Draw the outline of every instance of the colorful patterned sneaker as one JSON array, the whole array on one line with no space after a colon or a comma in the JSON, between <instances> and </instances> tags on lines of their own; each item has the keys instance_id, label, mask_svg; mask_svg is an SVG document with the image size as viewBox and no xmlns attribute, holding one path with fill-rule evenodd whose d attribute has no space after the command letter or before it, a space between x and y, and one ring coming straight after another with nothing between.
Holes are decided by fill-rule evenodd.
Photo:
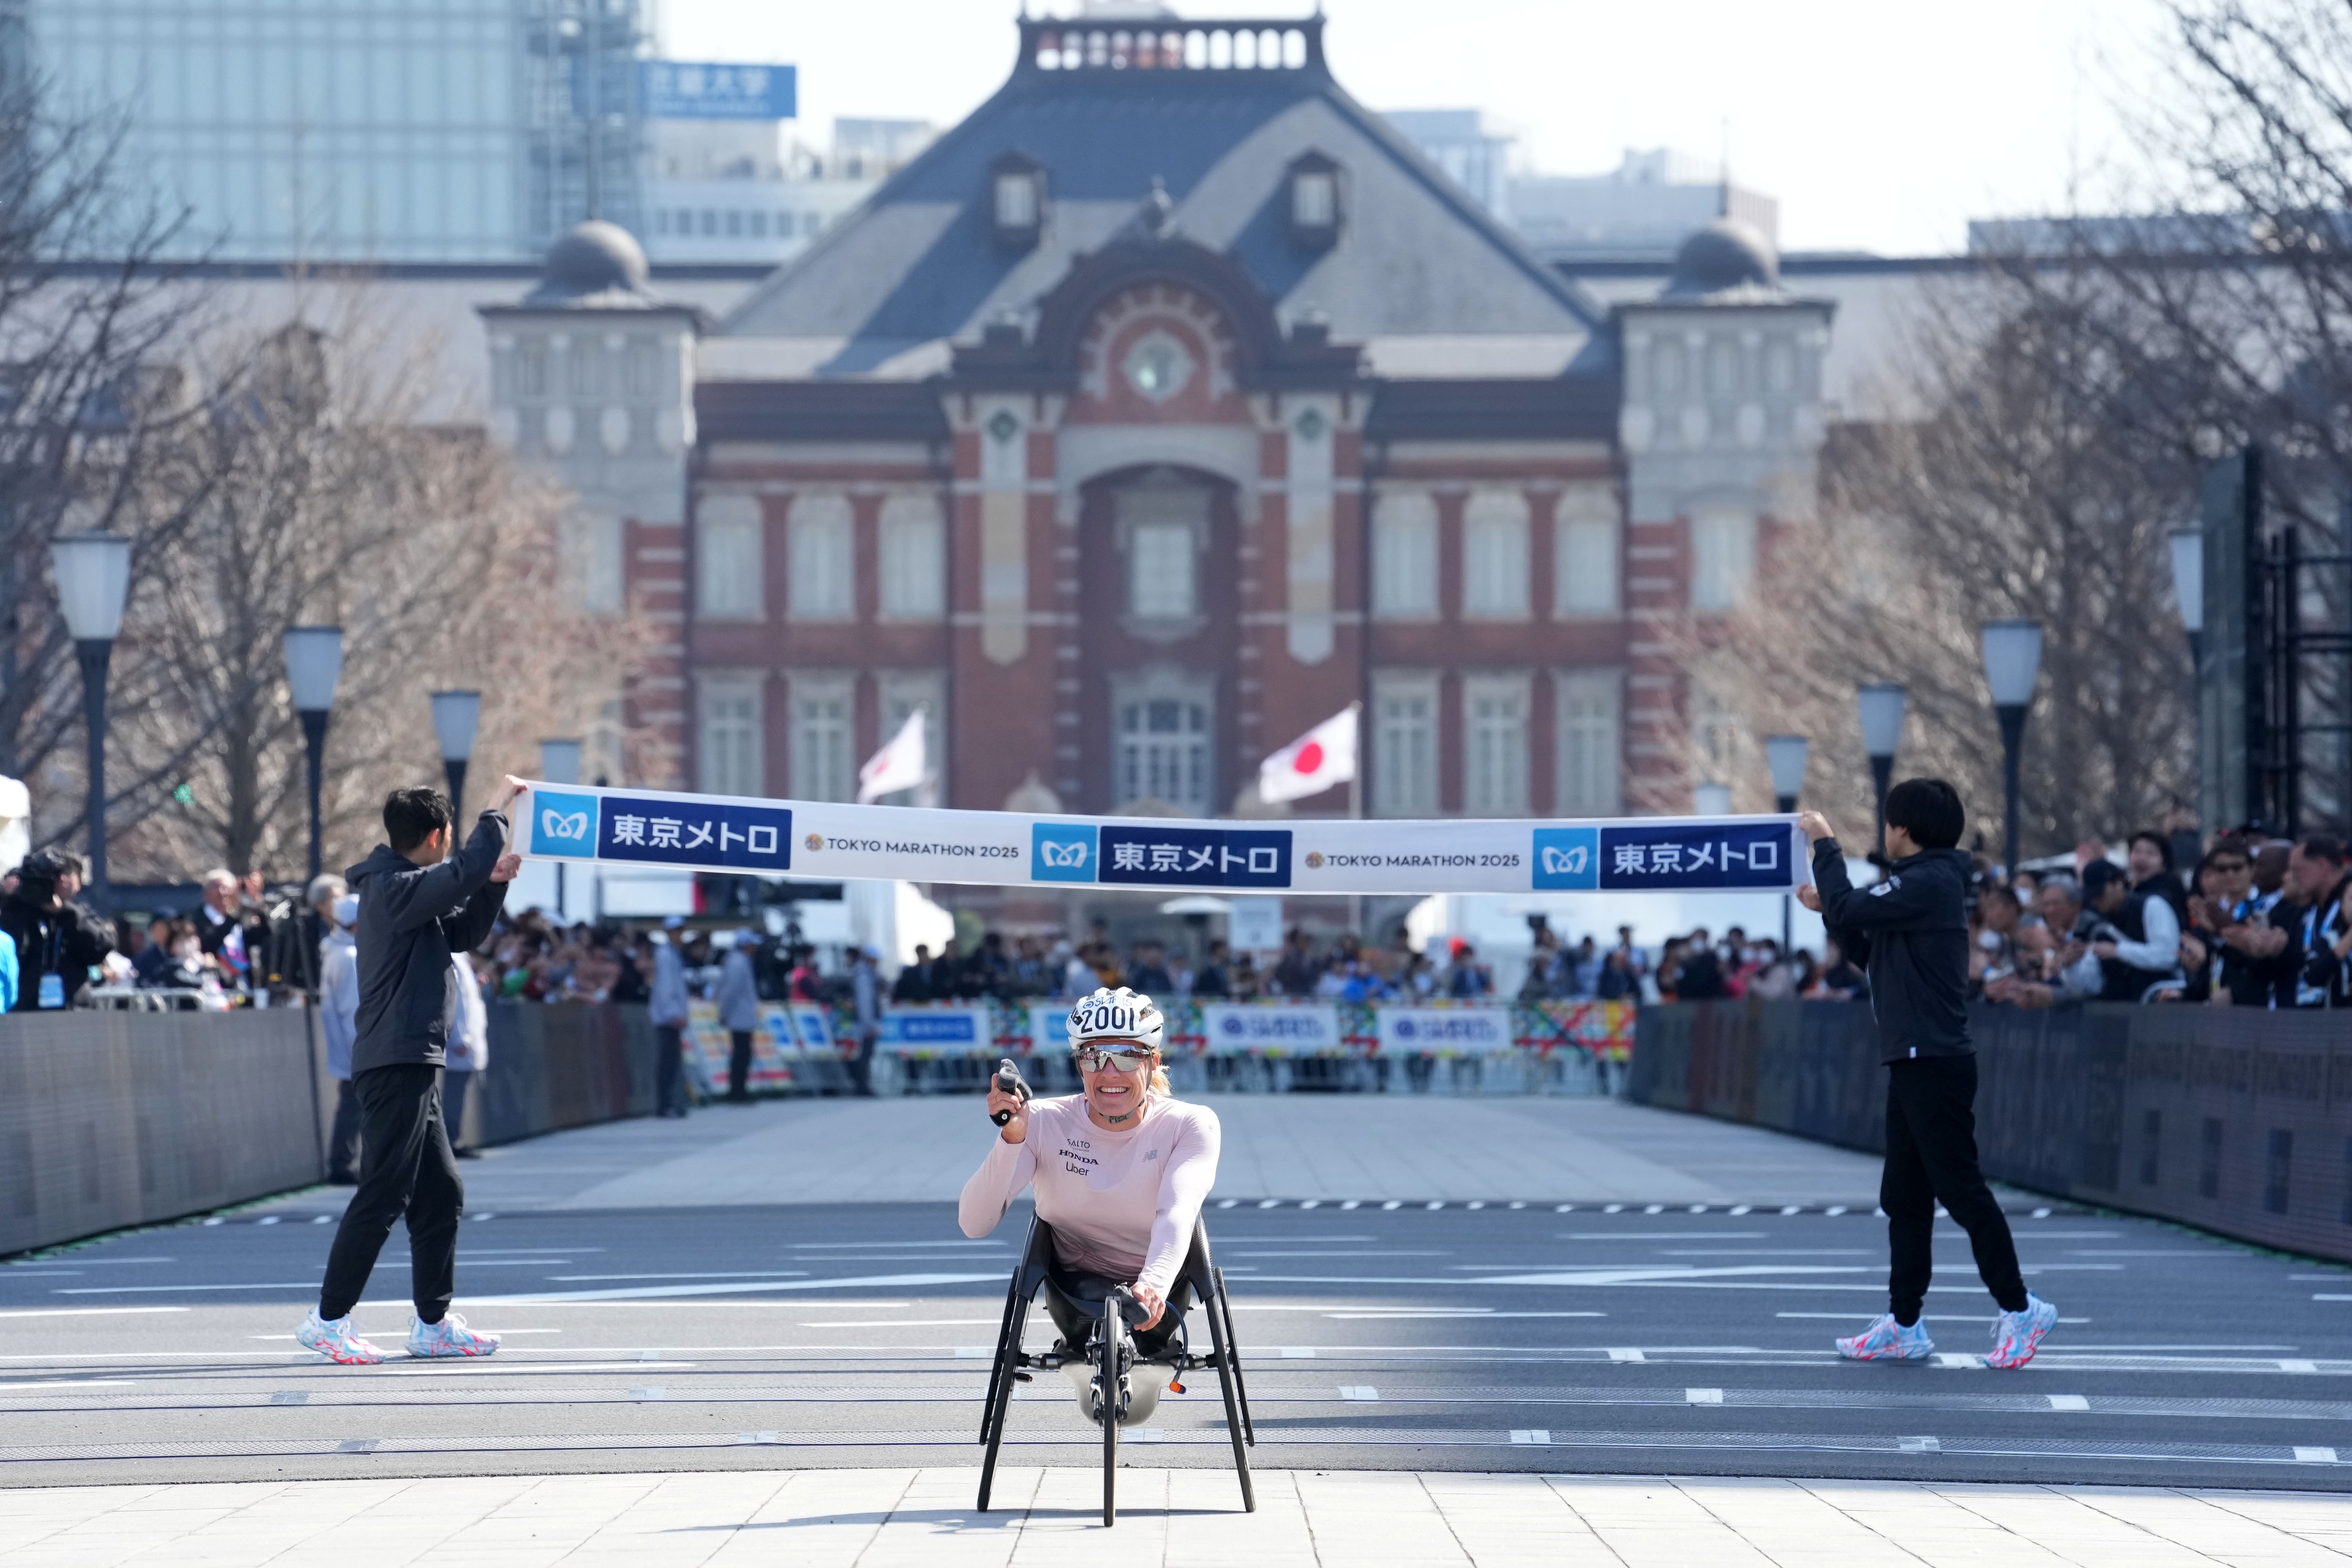
<instances>
[{"instance_id":1,"label":"colorful patterned sneaker","mask_svg":"<svg viewBox=\"0 0 2352 1568\"><path fill-rule=\"evenodd\" d=\"M1985 1355L1985 1365L1997 1369L2021 1369L2032 1359L2042 1340L2057 1322L2057 1309L2030 1293L2027 1307L2019 1312L2001 1312L1993 1327L1993 1349Z\"/></svg>"},{"instance_id":2,"label":"colorful patterned sneaker","mask_svg":"<svg viewBox=\"0 0 2352 1568\"><path fill-rule=\"evenodd\" d=\"M494 1354L500 1346L500 1335L470 1332L461 1316L448 1312L440 1322L430 1325L413 1316L406 1348L408 1356L420 1358L480 1357Z\"/></svg>"},{"instance_id":3,"label":"colorful patterned sneaker","mask_svg":"<svg viewBox=\"0 0 2352 1568\"><path fill-rule=\"evenodd\" d=\"M1922 1360L1933 1353L1933 1343L1924 1325L1924 1318L1907 1328L1900 1325L1891 1313L1883 1314L1860 1335L1840 1338L1835 1342L1838 1354L1845 1359L1866 1360L1885 1359Z\"/></svg>"},{"instance_id":4,"label":"colorful patterned sneaker","mask_svg":"<svg viewBox=\"0 0 2352 1568\"><path fill-rule=\"evenodd\" d=\"M330 1362L345 1365L368 1365L382 1363L386 1357L380 1349L356 1333L350 1315L333 1321L322 1320L314 1307L295 1335L298 1343L326 1357Z\"/></svg>"}]
</instances>

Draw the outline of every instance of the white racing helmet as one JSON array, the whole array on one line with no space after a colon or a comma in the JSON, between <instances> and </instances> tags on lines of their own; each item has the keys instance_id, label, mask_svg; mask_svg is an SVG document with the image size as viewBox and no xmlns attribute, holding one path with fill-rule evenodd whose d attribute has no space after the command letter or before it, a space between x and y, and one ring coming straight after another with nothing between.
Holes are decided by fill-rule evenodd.
<instances>
[{"instance_id":1,"label":"white racing helmet","mask_svg":"<svg viewBox=\"0 0 2352 1568\"><path fill-rule=\"evenodd\" d=\"M1164 1019L1160 1010L1150 998L1123 986L1115 990L1101 987L1075 1003L1066 1023L1072 1050L1106 1041L1135 1041L1148 1046L1156 1054L1161 1050Z\"/></svg>"}]
</instances>

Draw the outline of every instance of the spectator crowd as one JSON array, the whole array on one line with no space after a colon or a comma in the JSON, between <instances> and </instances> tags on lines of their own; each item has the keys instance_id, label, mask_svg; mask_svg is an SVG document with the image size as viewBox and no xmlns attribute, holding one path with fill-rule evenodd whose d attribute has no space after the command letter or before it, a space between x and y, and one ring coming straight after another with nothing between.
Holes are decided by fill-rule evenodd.
<instances>
[{"instance_id":1,"label":"spectator crowd","mask_svg":"<svg viewBox=\"0 0 2352 1568\"><path fill-rule=\"evenodd\" d=\"M1496 998L1495 970L1463 937L1379 945L1349 932L1323 943L1295 928L1275 954L1234 953L1213 939L1197 954L1148 938L1121 946L1100 924L1084 936L986 932L936 954L925 946L886 983L871 949L828 968L797 935L607 923L564 925L534 908L503 915L490 941L467 959L481 1002L652 1001L666 946L687 993L742 1003L789 998L872 1011L882 1003L1068 998L1122 984L1160 998L1212 1000L1307 998L1355 1003ZM2323 833L2290 842L2247 831L2197 836L2170 823L2132 834L2120 864L2095 841L2059 863L2009 875L1979 863L1971 904L1970 994L1990 1003L2034 1008L2095 1000L2297 1008L2352 1006L2352 881L2344 841ZM29 857L0 884L0 1009L34 1010L137 995L199 1007L282 1005L319 992L352 925L342 878L324 875L304 887L212 871L193 910L116 925L86 902L80 860L55 851ZM1538 915L1517 1001L1866 998L1867 980L1829 938L1819 956L1733 926L1717 937L1704 928L1646 948L1622 925L1612 943L1563 937ZM729 981L729 956L740 951L739 977Z\"/></svg>"}]
</instances>

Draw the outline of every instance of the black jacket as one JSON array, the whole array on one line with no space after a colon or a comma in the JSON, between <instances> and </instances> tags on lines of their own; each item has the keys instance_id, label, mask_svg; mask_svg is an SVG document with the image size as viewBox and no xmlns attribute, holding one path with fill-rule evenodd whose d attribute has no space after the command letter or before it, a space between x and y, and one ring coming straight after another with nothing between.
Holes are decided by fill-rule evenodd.
<instances>
[{"instance_id":1,"label":"black jacket","mask_svg":"<svg viewBox=\"0 0 2352 1568\"><path fill-rule=\"evenodd\" d=\"M89 983L91 968L114 949L114 925L83 904L37 904L22 888L0 904L0 932L18 948L18 1011L41 1010L43 975L55 974L60 977L58 1007L69 1007Z\"/></svg>"},{"instance_id":2,"label":"black jacket","mask_svg":"<svg viewBox=\"0 0 2352 1568\"><path fill-rule=\"evenodd\" d=\"M1843 853L1833 839L1822 839L1814 845L1813 868L1826 925L1843 954L1864 964L1885 1062L1914 1057L1948 1057L1973 1054L1966 1009L1969 949L1966 896L1971 863L1967 854L1954 849L1928 850L1895 863L1887 877L1865 890L1853 890L1846 873Z\"/></svg>"},{"instance_id":3,"label":"black jacket","mask_svg":"<svg viewBox=\"0 0 2352 1568\"><path fill-rule=\"evenodd\" d=\"M489 936L509 884L488 881L509 842L509 826L503 813L486 810L463 848L439 864L421 867L382 843L344 874L362 905L356 952L359 990L352 1061L352 1077L374 1068L402 1064L444 1065L447 1034L457 1006L453 955L473 949Z\"/></svg>"}]
</instances>

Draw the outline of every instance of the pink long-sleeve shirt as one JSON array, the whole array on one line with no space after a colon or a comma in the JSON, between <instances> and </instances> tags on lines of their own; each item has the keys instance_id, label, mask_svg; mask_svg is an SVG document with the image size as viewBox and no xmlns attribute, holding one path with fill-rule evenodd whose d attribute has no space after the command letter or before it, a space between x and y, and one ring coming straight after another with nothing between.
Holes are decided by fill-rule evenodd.
<instances>
[{"instance_id":1,"label":"pink long-sleeve shirt","mask_svg":"<svg viewBox=\"0 0 2352 1568\"><path fill-rule=\"evenodd\" d=\"M976 1239L991 1233L1024 1186L1034 1186L1036 1211L1054 1229L1058 1260L1066 1267L1169 1291L1182 1265L1202 1205L1213 1186L1221 1144L1219 1119L1210 1109L1154 1093L1133 1130L1108 1131L1088 1120L1083 1095L1031 1102L1025 1140L1016 1145L993 1137L987 1156L961 1191L959 1219L965 1235Z\"/></svg>"}]
</instances>

